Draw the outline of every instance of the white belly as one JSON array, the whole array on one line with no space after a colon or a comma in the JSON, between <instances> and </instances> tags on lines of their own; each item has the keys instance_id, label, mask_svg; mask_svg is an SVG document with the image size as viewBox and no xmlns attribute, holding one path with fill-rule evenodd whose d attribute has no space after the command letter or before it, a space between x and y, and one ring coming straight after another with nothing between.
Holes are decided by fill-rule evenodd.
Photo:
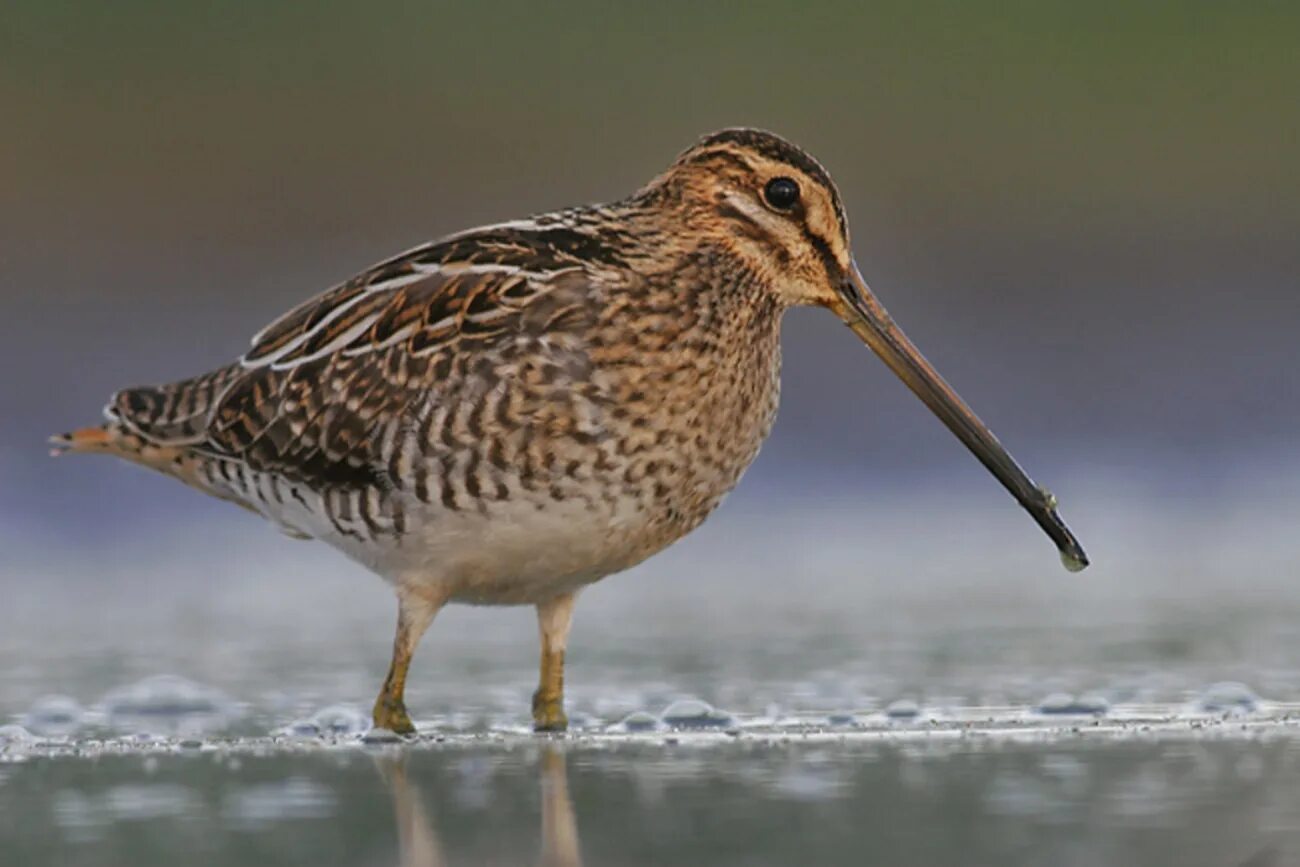
<instances>
[{"instance_id":1,"label":"white belly","mask_svg":"<svg viewBox=\"0 0 1300 867\"><path fill-rule=\"evenodd\" d=\"M409 514L407 532L401 537L390 536L362 544L321 527L317 536L397 585L418 588L453 601L475 604L532 604L580 587L637 563L668 543L653 544L647 518L631 501L594 509L584 500L545 501L542 508L529 498L493 503L486 514L477 510L449 511L429 505Z\"/></svg>"}]
</instances>

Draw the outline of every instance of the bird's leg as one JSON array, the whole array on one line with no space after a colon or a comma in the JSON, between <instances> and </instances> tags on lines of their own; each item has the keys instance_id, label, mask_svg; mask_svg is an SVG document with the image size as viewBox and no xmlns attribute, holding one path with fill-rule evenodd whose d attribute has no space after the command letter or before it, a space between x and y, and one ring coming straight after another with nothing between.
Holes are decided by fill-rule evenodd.
<instances>
[{"instance_id":1,"label":"bird's leg","mask_svg":"<svg viewBox=\"0 0 1300 867\"><path fill-rule=\"evenodd\" d=\"M418 643L445 600L399 589L399 615L390 668L373 710L374 727L387 729L399 734L412 734L416 731L404 705L404 690L408 669Z\"/></svg>"},{"instance_id":2,"label":"bird's leg","mask_svg":"<svg viewBox=\"0 0 1300 867\"><path fill-rule=\"evenodd\" d=\"M539 629L541 641L540 675L538 688L533 697L532 707L535 731L563 731L568 727L563 705L564 658L576 594L566 593L555 597L537 606Z\"/></svg>"}]
</instances>

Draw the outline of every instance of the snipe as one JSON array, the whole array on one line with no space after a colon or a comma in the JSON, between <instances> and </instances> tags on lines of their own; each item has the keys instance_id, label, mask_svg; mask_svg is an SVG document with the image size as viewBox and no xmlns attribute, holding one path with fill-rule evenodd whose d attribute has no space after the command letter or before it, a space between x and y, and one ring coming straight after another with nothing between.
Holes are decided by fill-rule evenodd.
<instances>
[{"instance_id":1,"label":"snipe","mask_svg":"<svg viewBox=\"0 0 1300 867\"><path fill-rule=\"evenodd\" d=\"M613 204L569 209L455 234L397 256L297 307L257 334L239 362L171 385L126 389L111 398L103 425L54 438L58 450L113 453L251 509L296 537L322 539L386 578L397 591L399 614L392 665L374 709L375 725L411 733L402 693L413 651L438 610L448 602L536 605L541 635L541 675L532 710L538 730L563 729L563 660L575 597L584 586L653 555L698 526L742 476L769 430L777 408L780 317L792 305L819 305L833 310L971 450L1047 532L1072 570L1088 564L1084 552L1057 514L1053 497L1035 484L899 330L862 280L851 255L847 222L838 192L820 163L770 132L732 128L706 137L638 192Z\"/></svg>"}]
</instances>

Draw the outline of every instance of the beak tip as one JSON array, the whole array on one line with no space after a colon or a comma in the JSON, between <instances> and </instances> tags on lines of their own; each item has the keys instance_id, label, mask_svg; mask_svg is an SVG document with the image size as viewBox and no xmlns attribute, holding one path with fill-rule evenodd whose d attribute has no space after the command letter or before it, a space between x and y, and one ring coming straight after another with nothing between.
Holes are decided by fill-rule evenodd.
<instances>
[{"instance_id":1,"label":"beak tip","mask_svg":"<svg viewBox=\"0 0 1300 867\"><path fill-rule=\"evenodd\" d=\"M1072 573L1077 573L1082 571L1090 565L1090 562L1081 549L1076 551L1062 550L1060 553L1060 558L1063 565L1066 569Z\"/></svg>"},{"instance_id":2,"label":"beak tip","mask_svg":"<svg viewBox=\"0 0 1300 867\"><path fill-rule=\"evenodd\" d=\"M1081 545L1059 515L1059 500L1047 487L1036 486L1037 501L1031 511L1037 517L1043 516L1039 522L1058 547L1059 557L1065 569L1072 573L1081 572L1089 566L1090 562Z\"/></svg>"}]
</instances>

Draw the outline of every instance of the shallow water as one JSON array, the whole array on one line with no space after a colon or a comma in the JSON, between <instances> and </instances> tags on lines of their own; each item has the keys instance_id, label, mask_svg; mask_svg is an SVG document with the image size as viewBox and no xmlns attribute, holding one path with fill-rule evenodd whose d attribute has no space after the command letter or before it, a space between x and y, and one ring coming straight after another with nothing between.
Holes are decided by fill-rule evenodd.
<instances>
[{"instance_id":1,"label":"shallow water","mask_svg":"<svg viewBox=\"0 0 1300 867\"><path fill-rule=\"evenodd\" d=\"M409 746L367 745L353 738L132 743L28 746L22 758L0 766L0 821L8 864L556 864L960 864L983 863L1144 864L1283 864L1300 855L1300 730L1285 709L1231 720L1171 718L1163 709L1116 722L1081 718L1063 722L1001 715L900 724L868 721L855 726L743 725L725 732L540 738L515 734L427 735Z\"/></svg>"},{"instance_id":2,"label":"shallow water","mask_svg":"<svg viewBox=\"0 0 1300 867\"><path fill-rule=\"evenodd\" d=\"M730 864L1286 864L1300 861L1300 560L1286 545L1298 511L1228 504L1229 517L1144 508L1139 532L1131 515L1092 509L1088 537L1099 563L1082 576L1065 575L1011 509L1005 525L962 503L936 519L932 494L875 512L830 501L759 514L725 510L706 530L640 568L591 588L580 600L569 657L570 736L558 740L528 734L528 699L535 680L536 628L530 610L453 608L441 614L417 656L408 701L423 735L411 744L366 743L367 709L386 666L394 611L382 585L322 547L277 540L254 522L234 518L69 549L39 535L5 540L0 645L0 863L7 864ZM949 545L920 530L945 525Z\"/></svg>"}]
</instances>

